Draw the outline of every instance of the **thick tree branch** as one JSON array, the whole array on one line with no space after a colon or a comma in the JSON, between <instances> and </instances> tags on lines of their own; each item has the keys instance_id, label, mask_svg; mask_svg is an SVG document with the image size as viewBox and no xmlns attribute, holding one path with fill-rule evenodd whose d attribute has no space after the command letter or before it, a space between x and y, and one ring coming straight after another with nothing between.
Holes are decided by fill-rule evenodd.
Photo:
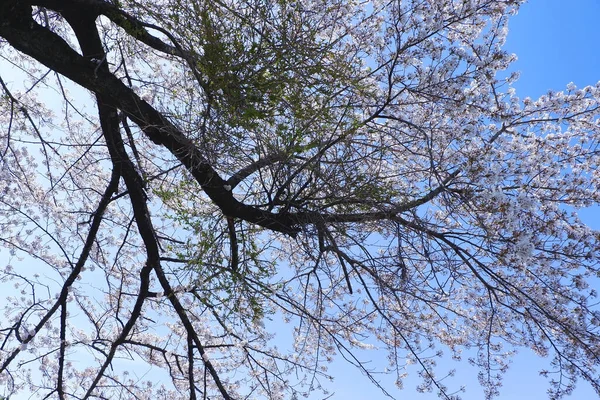
<instances>
[{"instance_id":1,"label":"thick tree branch","mask_svg":"<svg viewBox=\"0 0 600 400\"><path fill-rule=\"evenodd\" d=\"M262 168L284 160L286 159L286 154L282 152L277 153L269 154L249 164L243 168L238 171L229 178L226 183L233 189L234 188L245 179L254 173Z\"/></svg>"},{"instance_id":2,"label":"thick tree branch","mask_svg":"<svg viewBox=\"0 0 600 400\"><path fill-rule=\"evenodd\" d=\"M235 272L238 270L239 264L239 252L237 236L235 225L235 221L233 217L227 217L227 222L229 234L230 242L230 258L231 256L230 266L231 270Z\"/></svg>"},{"instance_id":3,"label":"thick tree branch","mask_svg":"<svg viewBox=\"0 0 600 400\"><path fill-rule=\"evenodd\" d=\"M131 36L143 43L156 50L166 54L178 56L186 59L192 55L187 53L180 48L167 44L160 39L150 34L146 29L148 27L159 31L167 35L171 40L175 39L163 29L154 25L145 23L122 10L111 2L99 0L36 0L29 2L34 5L51 9L61 13L76 10L94 18L103 15L122 28Z\"/></svg>"},{"instance_id":4,"label":"thick tree branch","mask_svg":"<svg viewBox=\"0 0 600 400\"><path fill-rule=\"evenodd\" d=\"M0 35L10 42L12 46L102 97L107 105L124 111L154 143L165 147L185 166L215 204L227 215L236 217L272 230L294 235L298 230L292 215L271 213L239 202L226 187L226 181L220 177L213 167L206 162L199 149L180 131L160 113L136 94L105 68L98 68L97 63L91 60L102 54L89 54L84 57L75 52L64 40L54 33L36 23L31 17L26 21L16 21L3 15L0 19ZM74 10L79 13L84 10Z\"/></svg>"},{"instance_id":5,"label":"thick tree branch","mask_svg":"<svg viewBox=\"0 0 600 400\"><path fill-rule=\"evenodd\" d=\"M147 198L143 188L143 182L126 152L120 132L120 119L118 114L104 94L97 93L96 97L102 131L105 138L113 165L121 171L123 179L128 190L138 230L146 248L147 260L140 273L140 288L130 316L118 337L112 344L109 352L104 362L86 393L86 398L91 395L105 373L106 369L112 362L118 348L128 337L140 315L145 300L148 296L149 288L150 272L154 269L167 293L173 293L160 267L160 253L157 238L146 202ZM92 15L87 19L80 13L65 11L64 14L76 35L84 55L88 56L95 55L104 57L102 45ZM188 330L188 334L194 335L201 354L204 355L204 350L182 306L173 298L172 302L182 321ZM204 362L224 398L230 398L212 364L203 358ZM107 73L108 68L106 64L100 64L97 72Z\"/></svg>"},{"instance_id":6,"label":"thick tree branch","mask_svg":"<svg viewBox=\"0 0 600 400\"><path fill-rule=\"evenodd\" d=\"M444 190L446 182L419 199L386 210L373 212L340 214L315 212L270 212L243 203L234 198L231 187L264 165L277 161L278 155L269 156L252 164L241 170L226 182L206 160L192 141L166 118L105 68L100 68L91 59L101 54L91 53L81 56L76 52L59 36L38 24L29 16L28 21L23 20L25 14L22 9L28 7L20 6L19 11L20 19L0 17L0 35L9 41L12 46L102 97L104 102L109 106L123 110L133 122L138 125L151 141L166 148L185 166L209 197L227 216L235 217L259 225L268 229L295 236L301 225L312 224L316 221L323 223L346 223L388 219L427 202ZM88 14L93 18L99 11L91 10ZM69 12L83 13L83 9L75 9ZM93 0L82 1L78 4L89 2L96 4Z\"/></svg>"}]
</instances>

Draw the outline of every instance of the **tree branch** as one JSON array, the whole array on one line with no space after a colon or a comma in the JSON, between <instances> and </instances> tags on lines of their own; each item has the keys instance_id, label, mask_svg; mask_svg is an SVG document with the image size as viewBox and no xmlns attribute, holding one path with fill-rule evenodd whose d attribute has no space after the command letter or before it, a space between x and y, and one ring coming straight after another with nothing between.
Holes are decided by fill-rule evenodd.
<instances>
[{"instance_id":1,"label":"tree branch","mask_svg":"<svg viewBox=\"0 0 600 400\"><path fill-rule=\"evenodd\" d=\"M90 58L100 55L90 53L85 57L78 54L60 37L46 28L39 25L29 16L29 21L17 20L1 15L0 20L0 35L9 41L12 46L102 97L104 102L111 107L122 109L133 122L137 124L151 141L166 148L185 166L207 195L222 211L226 216L236 217L274 231L278 231L293 236L297 234L300 226L314 223L314 221L347 223L389 219L393 216L416 207L429 201L443 191L447 182L458 174L458 170L448 177L444 183L421 198L383 211L343 214L332 214L317 212L270 212L238 201L231 192L232 185L262 167L278 160L281 155L274 154L247 166L225 181L205 159L193 142L164 116L141 98L109 71L105 64L100 69ZM81 0L73 3L80 5L89 2L96 4L95 0ZM92 10L88 13L93 17L97 13ZM50 5L54 2L49 1L43 4ZM75 9L79 14L85 10ZM8 3L19 3L14 0Z\"/></svg>"},{"instance_id":2,"label":"tree branch","mask_svg":"<svg viewBox=\"0 0 600 400\"><path fill-rule=\"evenodd\" d=\"M78 54L60 37L46 28L39 25L30 17L28 21L16 21L3 15L0 18L0 35L10 42L13 47L60 73L87 89L103 97L103 101L111 107L123 110L155 144L164 146L187 168L209 197L226 215L233 216L275 231L295 235L298 231L293 217L288 214L278 214L265 211L239 202L226 187L226 182L204 158L194 143L160 113L140 97L105 68L100 68L90 59L100 54L90 54L85 57Z\"/></svg>"},{"instance_id":3,"label":"tree branch","mask_svg":"<svg viewBox=\"0 0 600 400\"><path fill-rule=\"evenodd\" d=\"M286 154L282 152L277 152L258 159L259 160L254 161L248 165L232 175L226 182L233 189L246 178L262 168L280 161L284 161L286 157Z\"/></svg>"}]
</instances>

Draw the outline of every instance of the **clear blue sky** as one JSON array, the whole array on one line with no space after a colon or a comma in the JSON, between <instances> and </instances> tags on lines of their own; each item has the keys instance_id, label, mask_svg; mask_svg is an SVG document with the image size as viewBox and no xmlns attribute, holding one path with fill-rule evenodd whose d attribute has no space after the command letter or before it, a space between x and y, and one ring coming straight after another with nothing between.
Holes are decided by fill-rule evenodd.
<instances>
[{"instance_id":1,"label":"clear blue sky","mask_svg":"<svg viewBox=\"0 0 600 400\"><path fill-rule=\"evenodd\" d=\"M519 81L514 85L520 97L538 97L550 89L563 90L570 81L581 87L594 84L600 80L600 0L532 0L522 6L518 15L514 16L509 25L509 34L505 49L518 55L518 60L510 69L522 72ZM524 349L515 359L506 375L499 400L540 400L546 398L547 381L537 373L546 363ZM328 371L337 377L330 387L336 394L333 399L372 400L384 399L384 395L371 386L370 382L359 373L348 368L335 366ZM467 392L462 394L463 400L482 400L483 393L477 381L477 371L464 363L444 364L457 369L457 375L447 384L451 388L466 384ZM418 394L415 389L418 382L413 371L412 377L404 381L404 391L395 390L390 384L391 395L399 399L422 400L438 399L437 394ZM569 398L573 400L591 400L599 398L587 382L580 382L579 386ZM600 212L596 207L581 211L580 215L591 226L600 229ZM377 362L377 357L372 357L373 362Z\"/></svg>"},{"instance_id":2,"label":"clear blue sky","mask_svg":"<svg viewBox=\"0 0 600 400\"><path fill-rule=\"evenodd\" d=\"M549 89L559 90L564 88L566 84L572 81L579 86L591 85L600 80L600 0L532 0L522 6L518 15L511 20L508 38L505 49L518 55L518 60L512 67L521 72L521 77L515 86L521 95L537 97Z\"/></svg>"}]
</instances>

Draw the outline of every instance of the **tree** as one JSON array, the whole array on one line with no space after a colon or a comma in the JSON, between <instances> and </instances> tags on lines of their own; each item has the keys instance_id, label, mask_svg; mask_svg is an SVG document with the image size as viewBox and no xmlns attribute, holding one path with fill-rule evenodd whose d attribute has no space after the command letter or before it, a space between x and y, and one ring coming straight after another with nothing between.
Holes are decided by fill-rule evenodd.
<instances>
[{"instance_id":1,"label":"tree","mask_svg":"<svg viewBox=\"0 0 600 400\"><path fill-rule=\"evenodd\" d=\"M46 398L295 398L319 389L332 357L344 357L378 385L377 372L394 373L400 388L408 363L417 364L423 390L434 390L447 400L457 395L443 383L435 363L444 351L457 358L469 349L488 399L496 395L512 351L523 346L552 359L548 371L551 399L570 393L579 377L589 382L600 395L600 311L592 280L600 275L600 234L579 221L576 208L600 204L600 85L545 94L538 100L518 98L510 85L518 76L504 73L515 56L502 51L509 16L518 10L518 0L357 1L337 0L227 0L207 1L1 0L0 7L1 56L27 77L23 89L15 89L6 75L2 76L0 155L0 243L11 255L0 276L21 293L7 292L0 332L0 380L7 396L30 392ZM358 351L374 346L389 350L388 366L365 363ZM282 319L293 333L294 347L281 350L274 339ZM135 372L160 369L165 379L149 382ZM44 268L29 268L34 259Z\"/></svg>"}]
</instances>

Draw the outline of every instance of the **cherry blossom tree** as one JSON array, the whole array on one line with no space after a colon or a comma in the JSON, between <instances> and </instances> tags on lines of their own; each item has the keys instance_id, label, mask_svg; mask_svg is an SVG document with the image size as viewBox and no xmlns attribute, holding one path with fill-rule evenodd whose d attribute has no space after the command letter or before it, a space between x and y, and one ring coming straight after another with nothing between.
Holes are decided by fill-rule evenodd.
<instances>
[{"instance_id":1,"label":"cherry blossom tree","mask_svg":"<svg viewBox=\"0 0 600 400\"><path fill-rule=\"evenodd\" d=\"M454 399L460 394L435 361L448 356L476 365L487 399L497 396L512 353L522 346L548 358L549 396L557 399L572 391L578 378L588 381L600 395L600 309L592 281L600 276L600 234L579 221L577 208L600 204L600 85L548 93L537 100L518 97L511 85L518 77L505 72L515 56L502 51L509 17L518 10L520 0L160 0L0 0L0 51L4 66L0 75L0 244L3 317L0 334L0 395L33 394L43 398L74 399L100 398L283 399L324 391L330 361L339 357L354 365L388 396L397 397L397 389L380 385L377 373L391 373L400 388L412 363L423 380L419 390L437 392L441 398ZM371 365L360 354L370 347L388 351L387 365ZM286 328L294 341L289 348L277 344Z\"/></svg>"}]
</instances>

